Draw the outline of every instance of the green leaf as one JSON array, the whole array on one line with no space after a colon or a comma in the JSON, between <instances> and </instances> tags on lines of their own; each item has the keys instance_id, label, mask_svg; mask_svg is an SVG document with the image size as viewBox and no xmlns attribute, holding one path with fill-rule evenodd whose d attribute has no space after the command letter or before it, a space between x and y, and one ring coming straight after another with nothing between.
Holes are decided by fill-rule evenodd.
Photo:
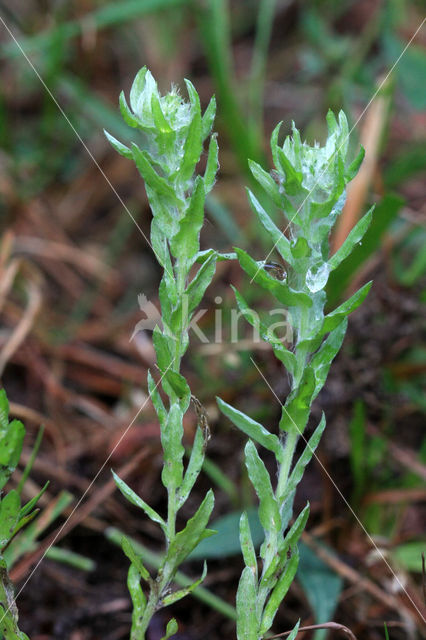
<instances>
[{"instance_id":1,"label":"green leaf","mask_svg":"<svg viewBox=\"0 0 426 640\"><path fill-rule=\"evenodd\" d=\"M166 596L162 600L162 606L168 606L180 600L189 594L203 582L207 573L207 565L204 561L203 570L201 577L189 586L174 592Z\"/></svg>"},{"instance_id":2,"label":"green leaf","mask_svg":"<svg viewBox=\"0 0 426 640\"><path fill-rule=\"evenodd\" d=\"M184 183L192 177L195 167L199 160L201 155L203 146L201 112L199 98L195 88L189 80L185 79L186 84L192 107L192 119L189 126L187 136L184 144L183 155L183 159L179 171L179 179Z\"/></svg>"},{"instance_id":3,"label":"green leaf","mask_svg":"<svg viewBox=\"0 0 426 640\"><path fill-rule=\"evenodd\" d=\"M143 579L149 583L151 583L151 579L150 575L148 571L144 566L141 558L133 546L129 538L122 536L121 544L123 551L130 561L136 568L139 574Z\"/></svg>"},{"instance_id":4,"label":"green leaf","mask_svg":"<svg viewBox=\"0 0 426 640\"><path fill-rule=\"evenodd\" d=\"M2 428L0 432L0 489L2 489L15 469L19 461L22 451L23 442L25 434L25 429L23 424L18 420L12 420L7 426L6 428Z\"/></svg>"},{"instance_id":5,"label":"green leaf","mask_svg":"<svg viewBox=\"0 0 426 640\"><path fill-rule=\"evenodd\" d=\"M104 129L104 133L107 139L111 145L114 149L116 151L121 155L129 159L134 159L131 150L125 145L119 141L113 136Z\"/></svg>"},{"instance_id":6,"label":"green leaf","mask_svg":"<svg viewBox=\"0 0 426 640\"><path fill-rule=\"evenodd\" d=\"M255 578L252 571L249 567L245 567L241 575L238 588L236 600L237 618L237 634L238 640L258 640L259 636L258 631L258 622L256 614L256 591Z\"/></svg>"},{"instance_id":7,"label":"green leaf","mask_svg":"<svg viewBox=\"0 0 426 640\"><path fill-rule=\"evenodd\" d=\"M155 382L150 371L148 369L148 377L147 375L148 383L148 387L149 395L151 399L153 405L159 419L160 424L163 425L166 423L167 413L161 398L158 388L158 386Z\"/></svg>"},{"instance_id":8,"label":"green leaf","mask_svg":"<svg viewBox=\"0 0 426 640\"><path fill-rule=\"evenodd\" d=\"M218 158L218 150L217 135L213 134L210 140L206 167L204 175L204 186L206 194L210 192L214 185L216 177L217 172L219 167Z\"/></svg>"},{"instance_id":9,"label":"green leaf","mask_svg":"<svg viewBox=\"0 0 426 640\"><path fill-rule=\"evenodd\" d=\"M166 282L169 293L172 298L172 302L176 303L176 288L173 276L173 271L167 239L173 236L177 229L177 225L169 223L159 213L160 209L158 206L156 214L151 224L151 242L154 253L159 263L164 269L165 273L163 277L167 278ZM173 295L173 287L175 291Z\"/></svg>"},{"instance_id":10,"label":"green leaf","mask_svg":"<svg viewBox=\"0 0 426 640\"><path fill-rule=\"evenodd\" d=\"M269 450L273 452L278 459L280 459L282 454L282 448L278 437L274 434L272 434L260 424L242 412L236 409L218 397L216 398L219 408L223 414L227 416L234 424L238 428L251 438Z\"/></svg>"},{"instance_id":11,"label":"green leaf","mask_svg":"<svg viewBox=\"0 0 426 640\"><path fill-rule=\"evenodd\" d=\"M347 168L345 174L345 181L348 182L352 180L356 176L363 161L365 156L365 149L361 146L360 150L357 156Z\"/></svg>"},{"instance_id":12,"label":"green leaf","mask_svg":"<svg viewBox=\"0 0 426 640\"><path fill-rule=\"evenodd\" d=\"M157 93L153 92L151 96L151 105L154 122L157 132L167 136L174 133L169 123L165 117L161 107L160 101Z\"/></svg>"},{"instance_id":13,"label":"green leaf","mask_svg":"<svg viewBox=\"0 0 426 640\"><path fill-rule=\"evenodd\" d=\"M290 247L290 242L284 234L275 224L251 191L247 188L247 193L250 204L253 210L264 227L270 235L276 249L277 249L284 260L290 263L292 262L292 255Z\"/></svg>"},{"instance_id":14,"label":"green leaf","mask_svg":"<svg viewBox=\"0 0 426 640\"><path fill-rule=\"evenodd\" d=\"M123 90L119 97L119 104L121 113L124 121L130 126L134 128L138 128L140 126L140 122L138 118L133 114L128 105Z\"/></svg>"},{"instance_id":15,"label":"green leaf","mask_svg":"<svg viewBox=\"0 0 426 640\"><path fill-rule=\"evenodd\" d=\"M333 330L339 325L341 321L361 305L365 299L372 285L372 280L362 287L346 301L325 317L321 332L323 335Z\"/></svg>"},{"instance_id":16,"label":"green leaf","mask_svg":"<svg viewBox=\"0 0 426 640\"><path fill-rule=\"evenodd\" d=\"M270 174L265 171L259 164L249 159L249 166L255 180L261 185L264 190L271 198L275 205L281 209L284 202L278 186Z\"/></svg>"},{"instance_id":17,"label":"green leaf","mask_svg":"<svg viewBox=\"0 0 426 640\"><path fill-rule=\"evenodd\" d=\"M165 522L157 512L153 509L141 498L122 480L119 477L113 470L112 472L113 478L118 488L126 499L135 506L142 509L150 519L154 522L158 523L164 531L168 530Z\"/></svg>"},{"instance_id":18,"label":"green leaf","mask_svg":"<svg viewBox=\"0 0 426 640\"><path fill-rule=\"evenodd\" d=\"M132 155L138 170L148 187L157 195L163 197L168 201L174 205L181 208L183 205L182 201L177 197L174 189L165 179L158 174L152 166L149 156L146 151L141 150L136 144L132 143L131 145Z\"/></svg>"},{"instance_id":19,"label":"green leaf","mask_svg":"<svg viewBox=\"0 0 426 640\"><path fill-rule=\"evenodd\" d=\"M164 456L164 464L162 472L162 480L165 487L169 489L173 488L176 489L181 485L183 477L183 464L184 448L182 444L183 430L183 413L179 404L176 402L171 405L167 418L166 426L161 430L161 439Z\"/></svg>"},{"instance_id":20,"label":"green leaf","mask_svg":"<svg viewBox=\"0 0 426 640\"><path fill-rule=\"evenodd\" d=\"M252 441L250 439L245 446L245 462L251 482L259 499L259 518L263 527L266 532L277 532L280 528L281 521L277 502L272 488L270 476Z\"/></svg>"},{"instance_id":21,"label":"green leaf","mask_svg":"<svg viewBox=\"0 0 426 640\"><path fill-rule=\"evenodd\" d=\"M288 636L285 636L286 640L295 640L297 636L299 631L300 622L299 620L291 632Z\"/></svg>"},{"instance_id":22,"label":"green leaf","mask_svg":"<svg viewBox=\"0 0 426 640\"><path fill-rule=\"evenodd\" d=\"M240 544L245 564L252 572L257 582L258 571L256 554L252 538L247 512L243 512L240 519Z\"/></svg>"},{"instance_id":23,"label":"green leaf","mask_svg":"<svg viewBox=\"0 0 426 640\"><path fill-rule=\"evenodd\" d=\"M210 133L212 129L214 120L216 113L216 100L214 95L210 101L206 110L202 118L202 136L203 142L207 138Z\"/></svg>"},{"instance_id":24,"label":"green leaf","mask_svg":"<svg viewBox=\"0 0 426 640\"><path fill-rule=\"evenodd\" d=\"M271 135L271 149L273 161L275 167L279 167L278 151L279 145L278 140L281 127L282 127L283 121L280 121L276 126L273 131Z\"/></svg>"},{"instance_id":25,"label":"green leaf","mask_svg":"<svg viewBox=\"0 0 426 640\"><path fill-rule=\"evenodd\" d=\"M23 506L20 510L19 518L22 518L29 514L35 506L40 498L44 493L49 485L49 481L47 481L44 486L37 495L33 497L30 501Z\"/></svg>"},{"instance_id":26,"label":"green leaf","mask_svg":"<svg viewBox=\"0 0 426 640\"><path fill-rule=\"evenodd\" d=\"M3 431L8 429L9 422L9 404L7 396L5 389L0 389L0 438Z\"/></svg>"},{"instance_id":27,"label":"green leaf","mask_svg":"<svg viewBox=\"0 0 426 640\"><path fill-rule=\"evenodd\" d=\"M185 503L200 473L203 465L205 454L205 450L207 442L205 435L200 427L197 428L189 462L184 477L182 484L179 489L177 497L178 509Z\"/></svg>"},{"instance_id":28,"label":"green leaf","mask_svg":"<svg viewBox=\"0 0 426 640\"><path fill-rule=\"evenodd\" d=\"M199 176L197 176L189 204L182 219L179 222L179 229L175 236L171 239L170 246L172 254L178 259L184 259L190 261L199 250L199 236L204 218L204 207L205 195L203 179Z\"/></svg>"},{"instance_id":29,"label":"green leaf","mask_svg":"<svg viewBox=\"0 0 426 640\"><path fill-rule=\"evenodd\" d=\"M323 412L320 422L311 437L308 441L302 454L298 459L291 474L284 494L287 495L294 491L302 478L306 467L310 461L318 445L326 425L325 416Z\"/></svg>"},{"instance_id":30,"label":"green leaf","mask_svg":"<svg viewBox=\"0 0 426 640\"><path fill-rule=\"evenodd\" d=\"M185 293L188 297L188 314L192 313L198 305L201 300L202 299L207 288L211 282L215 273L217 254L214 252L204 261L189 285Z\"/></svg>"},{"instance_id":31,"label":"green leaf","mask_svg":"<svg viewBox=\"0 0 426 640\"><path fill-rule=\"evenodd\" d=\"M282 409L282 416L280 422L280 429L290 432L291 431L302 433L307 423L309 415L316 384L315 375L311 366L306 366L304 370L302 378L298 387L289 395L285 404Z\"/></svg>"},{"instance_id":32,"label":"green leaf","mask_svg":"<svg viewBox=\"0 0 426 640\"><path fill-rule=\"evenodd\" d=\"M213 249L209 249L207 250L199 251L194 259L194 263L196 262L202 264L209 258L214 254L218 262L225 261L234 260L238 259L236 253L228 253L222 254L218 252Z\"/></svg>"},{"instance_id":33,"label":"green leaf","mask_svg":"<svg viewBox=\"0 0 426 640\"><path fill-rule=\"evenodd\" d=\"M287 157L283 149L278 146L277 152L279 164L276 168L281 168L285 175L285 190L290 195L294 195L306 192L302 185L303 174L295 170L295 169Z\"/></svg>"},{"instance_id":34,"label":"green leaf","mask_svg":"<svg viewBox=\"0 0 426 640\"><path fill-rule=\"evenodd\" d=\"M195 514L187 523L186 527L173 538L168 549L167 558L172 562L174 567L178 567L189 555L201 540L214 534L215 532L206 528L209 519L214 505L214 496L212 490L209 490L199 508Z\"/></svg>"},{"instance_id":35,"label":"green leaf","mask_svg":"<svg viewBox=\"0 0 426 640\"><path fill-rule=\"evenodd\" d=\"M361 241L371 223L374 206L369 209L369 210L359 221L350 232L343 244L329 260L328 263L330 270L336 269L340 264L344 260L352 253L353 247Z\"/></svg>"},{"instance_id":36,"label":"green leaf","mask_svg":"<svg viewBox=\"0 0 426 640\"><path fill-rule=\"evenodd\" d=\"M305 528L309 516L310 508L309 502L299 515L295 521L279 547L279 551L281 554L285 553L289 549L293 549L298 542Z\"/></svg>"},{"instance_id":37,"label":"green leaf","mask_svg":"<svg viewBox=\"0 0 426 640\"><path fill-rule=\"evenodd\" d=\"M272 592L264 609L262 617L262 620L259 631L259 637L263 637L271 627L276 614L293 580L296 573L299 561L299 555L296 549L292 555Z\"/></svg>"},{"instance_id":38,"label":"green leaf","mask_svg":"<svg viewBox=\"0 0 426 640\"><path fill-rule=\"evenodd\" d=\"M157 363L160 370L163 373L168 370L173 360L172 349L173 340L169 337L164 335L161 330L157 325L153 331L152 338L157 357Z\"/></svg>"},{"instance_id":39,"label":"green leaf","mask_svg":"<svg viewBox=\"0 0 426 640\"><path fill-rule=\"evenodd\" d=\"M20 498L18 493L16 490L12 490L0 501L0 550L4 549L12 537L19 519L20 505Z\"/></svg>"},{"instance_id":40,"label":"green leaf","mask_svg":"<svg viewBox=\"0 0 426 640\"><path fill-rule=\"evenodd\" d=\"M314 400L325 383L331 364L341 347L346 333L348 321L346 317L335 329L331 331L329 335L323 342L320 348L313 356L310 364L315 373L316 385L313 397Z\"/></svg>"},{"instance_id":41,"label":"green leaf","mask_svg":"<svg viewBox=\"0 0 426 640\"><path fill-rule=\"evenodd\" d=\"M238 248L235 248L239 262L244 271L258 284L263 288L267 290L279 301L286 306L302 306L306 308L312 306L312 302L309 296L305 293L293 291L287 284L276 279L270 275L252 258L244 251Z\"/></svg>"},{"instance_id":42,"label":"green leaf","mask_svg":"<svg viewBox=\"0 0 426 640\"><path fill-rule=\"evenodd\" d=\"M143 66L138 72L135 77L130 90L130 104L134 113L139 113L139 100L145 86L146 77L147 73L149 73L146 66Z\"/></svg>"},{"instance_id":43,"label":"green leaf","mask_svg":"<svg viewBox=\"0 0 426 640\"><path fill-rule=\"evenodd\" d=\"M182 410L182 411L186 411L189 405L191 392L188 384L183 376L179 373L169 368L163 379L163 386L166 381L177 396Z\"/></svg>"},{"instance_id":44,"label":"green leaf","mask_svg":"<svg viewBox=\"0 0 426 640\"><path fill-rule=\"evenodd\" d=\"M137 567L133 564L131 564L128 571L127 585L131 598L133 607L132 616L132 628L137 628L139 622L142 617L146 607L147 601L140 584L140 575Z\"/></svg>"},{"instance_id":45,"label":"green leaf","mask_svg":"<svg viewBox=\"0 0 426 640\"><path fill-rule=\"evenodd\" d=\"M178 626L177 622L175 618L172 618L168 623L166 629L166 634L160 639L163 640L167 640L178 631Z\"/></svg>"}]
</instances>

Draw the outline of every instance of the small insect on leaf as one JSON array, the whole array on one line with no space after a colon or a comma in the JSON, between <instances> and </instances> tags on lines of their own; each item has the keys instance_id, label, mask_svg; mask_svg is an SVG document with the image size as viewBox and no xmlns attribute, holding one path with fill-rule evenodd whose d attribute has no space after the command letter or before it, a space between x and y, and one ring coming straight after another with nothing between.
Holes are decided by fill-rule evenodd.
<instances>
[{"instance_id":1,"label":"small insect on leaf","mask_svg":"<svg viewBox=\"0 0 426 640\"><path fill-rule=\"evenodd\" d=\"M263 269L276 279L282 281L286 279L287 273L284 267L278 263L270 261L263 264Z\"/></svg>"}]
</instances>

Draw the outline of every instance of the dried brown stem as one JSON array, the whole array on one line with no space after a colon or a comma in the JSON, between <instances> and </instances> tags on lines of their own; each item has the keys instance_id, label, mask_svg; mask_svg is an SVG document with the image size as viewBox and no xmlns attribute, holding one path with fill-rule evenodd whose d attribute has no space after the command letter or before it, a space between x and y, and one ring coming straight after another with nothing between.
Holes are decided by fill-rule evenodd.
<instances>
[{"instance_id":1,"label":"dried brown stem","mask_svg":"<svg viewBox=\"0 0 426 640\"><path fill-rule=\"evenodd\" d=\"M323 629L329 629L339 631L346 634L350 640L357 640L356 636L353 633L350 629L343 625L335 622L322 623L322 624L299 627L298 633L305 631ZM288 631L272 636L270 640L274 638L281 638L290 635L293 631Z\"/></svg>"}]
</instances>

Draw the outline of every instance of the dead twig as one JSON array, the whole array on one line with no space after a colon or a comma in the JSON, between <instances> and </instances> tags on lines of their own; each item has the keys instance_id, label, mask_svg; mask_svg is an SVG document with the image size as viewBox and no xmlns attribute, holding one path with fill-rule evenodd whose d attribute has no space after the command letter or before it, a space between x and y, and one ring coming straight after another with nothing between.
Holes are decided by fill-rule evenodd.
<instances>
[{"instance_id":1,"label":"dead twig","mask_svg":"<svg viewBox=\"0 0 426 640\"><path fill-rule=\"evenodd\" d=\"M418 614L406 605L398 598L391 594L387 593L374 582L340 560L315 541L313 537L305 531L302 535L302 540L330 567L351 584L355 584L390 609L401 613L412 619L413 617L418 618Z\"/></svg>"},{"instance_id":2,"label":"dead twig","mask_svg":"<svg viewBox=\"0 0 426 640\"><path fill-rule=\"evenodd\" d=\"M10 338L5 344L0 352L0 376L1 376L7 363L15 352L25 339L32 327L41 306L42 298L39 287L33 282L28 282L28 304L22 317L12 334Z\"/></svg>"},{"instance_id":3,"label":"dead twig","mask_svg":"<svg viewBox=\"0 0 426 640\"><path fill-rule=\"evenodd\" d=\"M305 631L323 629L329 629L339 631L346 634L350 640L357 640L356 636L353 633L350 629L343 625L335 622L322 623L322 624L299 627L298 633ZM271 639L285 637L291 634L293 631L288 631L272 636L271 635Z\"/></svg>"}]
</instances>

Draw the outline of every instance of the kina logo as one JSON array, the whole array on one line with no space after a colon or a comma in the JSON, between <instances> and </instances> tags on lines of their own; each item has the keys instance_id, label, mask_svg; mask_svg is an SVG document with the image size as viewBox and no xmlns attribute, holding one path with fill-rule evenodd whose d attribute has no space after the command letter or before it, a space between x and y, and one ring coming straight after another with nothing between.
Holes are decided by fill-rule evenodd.
<instances>
[{"instance_id":1,"label":"kina logo","mask_svg":"<svg viewBox=\"0 0 426 640\"><path fill-rule=\"evenodd\" d=\"M146 317L140 320L136 325L130 340L131 342L138 332L146 330L153 331L157 325L161 330L163 325L160 311L157 308L144 294L138 294L138 302L140 310L144 313Z\"/></svg>"}]
</instances>

